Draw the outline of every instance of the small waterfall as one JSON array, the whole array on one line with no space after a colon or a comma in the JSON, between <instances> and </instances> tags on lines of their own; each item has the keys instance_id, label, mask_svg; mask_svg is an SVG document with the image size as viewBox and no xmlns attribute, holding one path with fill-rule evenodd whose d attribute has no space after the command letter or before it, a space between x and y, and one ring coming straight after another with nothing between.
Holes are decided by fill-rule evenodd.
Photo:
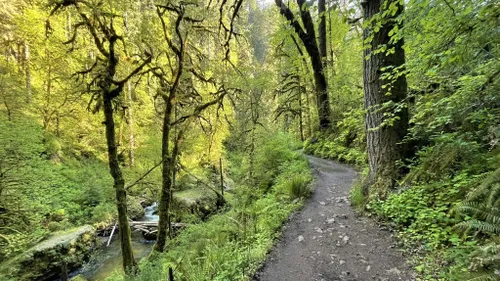
<instances>
[{"instance_id":1,"label":"small waterfall","mask_svg":"<svg viewBox=\"0 0 500 281\"><path fill-rule=\"evenodd\" d=\"M145 214L143 220L146 221L159 221L159 216L156 214L158 209L158 205L157 202L154 202L151 206L145 207L144 212L145 210Z\"/></svg>"}]
</instances>

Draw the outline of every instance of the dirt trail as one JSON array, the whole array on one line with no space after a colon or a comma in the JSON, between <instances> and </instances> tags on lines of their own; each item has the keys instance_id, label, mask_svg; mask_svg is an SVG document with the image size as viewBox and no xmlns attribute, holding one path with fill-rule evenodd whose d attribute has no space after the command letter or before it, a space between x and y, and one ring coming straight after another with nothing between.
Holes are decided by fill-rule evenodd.
<instances>
[{"instance_id":1,"label":"dirt trail","mask_svg":"<svg viewBox=\"0 0 500 281\"><path fill-rule=\"evenodd\" d=\"M397 250L390 232L379 227L369 219L356 216L348 200L349 191L356 176L356 172L347 166L333 162L309 156L310 165L316 178L316 187L312 196L307 202L302 211L294 215L286 225L281 239L269 255L264 267L256 275L254 280L267 281L295 280L306 281L330 281L337 280L366 281L370 280L385 281L402 280L409 281L415 279L402 254Z\"/></svg>"}]
</instances>

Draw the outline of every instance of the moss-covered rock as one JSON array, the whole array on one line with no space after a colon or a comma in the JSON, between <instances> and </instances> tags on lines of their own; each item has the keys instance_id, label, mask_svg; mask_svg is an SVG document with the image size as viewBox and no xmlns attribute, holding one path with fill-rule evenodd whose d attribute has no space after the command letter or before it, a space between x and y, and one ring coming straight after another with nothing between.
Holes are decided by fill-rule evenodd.
<instances>
[{"instance_id":1,"label":"moss-covered rock","mask_svg":"<svg viewBox=\"0 0 500 281\"><path fill-rule=\"evenodd\" d=\"M173 221L180 221L185 218L188 213L202 219L203 220L207 219L210 215L217 211L218 207L217 195L212 191L206 188L197 188L193 189L189 189L173 193L172 207L173 213Z\"/></svg>"},{"instance_id":2,"label":"moss-covered rock","mask_svg":"<svg viewBox=\"0 0 500 281\"><path fill-rule=\"evenodd\" d=\"M144 217L145 213L144 209L141 204L141 200L137 198L133 197L128 197L127 200L127 207L128 217L133 220L139 220Z\"/></svg>"},{"instance_id":3,"label":"moss-covered rock","mask_svg":"<svg viewBox=\"0 0 500 281\"><path fill-rule=\"evenodd\" d=\"M38 244L4 264L0 268L0 280L15 280L19 281L38 280L42 281L47 280L59 275L64 269L68 272L81 266L83 262L87 260L91 252L96 246L96 237L94 227L87 225L80 227L54 233L52 236Z\"/></svg>"}]
</instances>

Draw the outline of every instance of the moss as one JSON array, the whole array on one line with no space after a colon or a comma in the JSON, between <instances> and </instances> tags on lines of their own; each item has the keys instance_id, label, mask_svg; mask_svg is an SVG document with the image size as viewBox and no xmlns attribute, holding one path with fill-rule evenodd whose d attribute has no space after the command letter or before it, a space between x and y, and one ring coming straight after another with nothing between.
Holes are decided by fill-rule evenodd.
<instances>
[{"instance_id":1,"label":"moss","mask_svg":"<svg viewBox=\"0 0 500 281\"><path fill-rule=\"evenodd\" d=\"M205 188L194 188L173 193L174 198L173 199L174 221L189 220L189 216L194 216L195 220L200 218L203 220L207 219L210 215L217 211L217 198L216 194L212 191Z\"/></svg>"},{"instance_id":2,"label":"moss","mask_svg":"<svg viewBox=\"0 0 500 281\"><path fill-rule=\"evenodd\" d=\"M92 226L86 225L80 227L54 233L52 236L19 255L3 265L0 269L0 280L7 280L11 279L19 281L30 280L48 280L60 274L62 268L66 265L67 270L71 270L80 266L88 257L90 252L96 245L96 240L95 231Z\"/></svg>"},{"instance_id":3,"label":"moss","mask_svg":"<svg viewBox=\"0 0 500 281\"><path fill-rule=\"evenodd\" d=\"M190 189L177 192L174 193L174 197L184 202L188 205L196 204L197 201L201 200L205 197L214 197L214 192L201 188L193 188L195 189Z\"/></svg>"},{"instance_id":4,"label":"moss","mask_svg":"<svg viewBox=\"0 0 500 281\"><path fill-rule=\"evenodd\" d=\"M129 218L133 220L139 220L144 217L145 213L144 209L141 204L141 201L137 198L132 197L128 197L127 200L127 210Z\"/></svg>"}]
</instances>

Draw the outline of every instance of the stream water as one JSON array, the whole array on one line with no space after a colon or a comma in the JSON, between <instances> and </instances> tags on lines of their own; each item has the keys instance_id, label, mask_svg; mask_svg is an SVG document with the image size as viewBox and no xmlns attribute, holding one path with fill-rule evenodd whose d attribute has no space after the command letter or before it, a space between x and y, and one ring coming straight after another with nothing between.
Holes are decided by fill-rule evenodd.
<instances>
[{"instance_id":1,"label":"stream water","mask_svg":"<svg viewBox=\"0 0 500 281\"><path fill-rule=\"evenodd\" d=\"M89 262L71 275L75 275L80 274L87 278L90 281L104 281L106 277L111 276L114 271L121 270L122 264L120 242L117 235L115 234L111 243L108 247L104 246L96 251ZM147 256L150 252L155 241L145 240L140 232L132 232L132 245L135 259L139 259ZM145 208L145 214L141 221L159 221L159 216L155 214L157 210L157 203L152 203L154 204ZM108 237L103 237L107 242Z\"/></svg>"}]
</instances>

